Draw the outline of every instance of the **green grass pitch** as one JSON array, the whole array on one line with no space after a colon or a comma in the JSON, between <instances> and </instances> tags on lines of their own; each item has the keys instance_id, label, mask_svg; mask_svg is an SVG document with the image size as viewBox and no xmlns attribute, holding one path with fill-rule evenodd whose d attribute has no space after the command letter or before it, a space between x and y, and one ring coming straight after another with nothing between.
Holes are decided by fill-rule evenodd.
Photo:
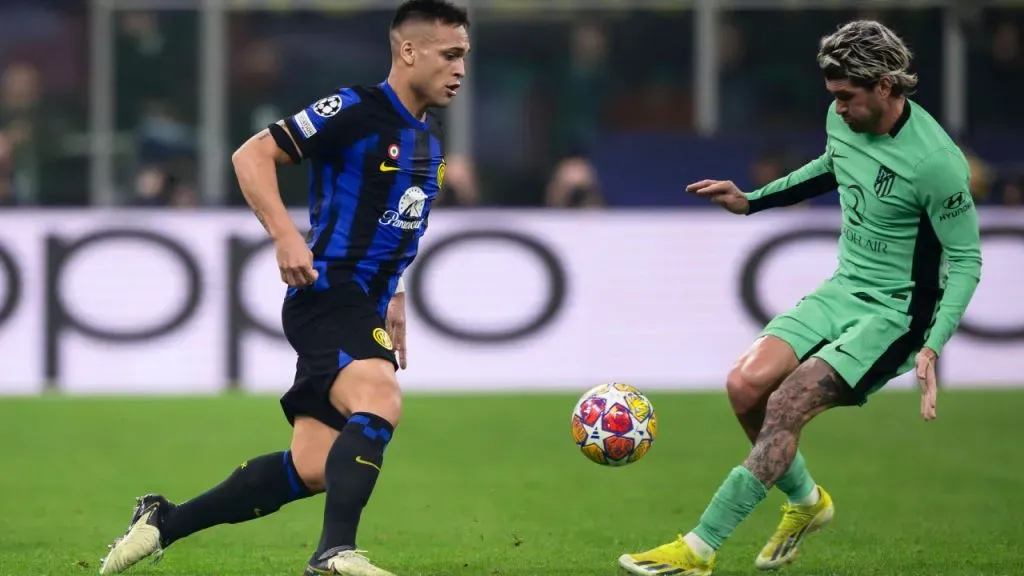
<instances>
[{"instance_id":1,"label":"green grass pitch","mask_svg":"<svg viewBox=\"0 0 1024 576\"><path fill-rule=\"evenodd\" d=\"M643 461L621 469L604 468L585 459L572 444L568 415L576 399L573 395L411 396L406 401L405 419L387 453L383 473L360 528L359 543L376 562L402 576L424 575L465 576L614 575L618 555L658 545L691 528L729 469L742 461L749 449L723 394L651 394L660 422L659 438ZM836 410L819 417L805 432L802 446L813 476L832 493L838 507L833 525L805 540L799 560L783 573L810 576L1007 576L1024 574L1024 423L1024 391L942 392L936 422L920 420L917 393L891 391L876 395L865 407ZM4 441L0 480L0 576L44 576L96 574L107 544L124 530L135 496L155 490L178 502L214 485L246 458L286 448L290 431L273 397L228 396L196 399L72 399L57 397L0 400L0 436ZM299 575L318 538L324 497L317 496L250 523L216 527L173 545L159 565L139 564L128 574L211 576ZM775 490L720 551L717 575L754 575L753 557L778 521L783 497Z\"/></svg>"}]
</instances>

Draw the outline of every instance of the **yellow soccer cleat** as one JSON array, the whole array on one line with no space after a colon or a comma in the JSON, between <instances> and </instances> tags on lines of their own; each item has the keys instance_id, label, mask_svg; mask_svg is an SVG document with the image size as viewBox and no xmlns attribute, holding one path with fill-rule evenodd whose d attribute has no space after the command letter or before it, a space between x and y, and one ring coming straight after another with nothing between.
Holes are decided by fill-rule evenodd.
<instances>
[{"instance_id":1,"label":"yellow soccer cleat","mask_svg":"<svg viewBox=\"0 0 1024 576\"><path fill-rule=\"evenodd\" d=\"M775 532L760 552L755 562L757 568L763 570L772 570L791 563L795 560L800 542L806 535L821 529L832 520L834 513L834 506L830 495L818 485L820 499L815 505L801 506L787 504L782 507L783 517Z\"/></svg>"},{"instance_id":2,"label":"yellow soccer cleat","mask_svg":"<svg viewBox=\"0 0 1024 576\"><path fill-rule=\"evenodd\" d=\"M624 554L619 559L619 565L629 573L641 576L659 576L663 575L682 576L711 576L714 565L714 554L708 561L702 560L685 541L681 536L674 541L648 551L636 554Z\"/></svg>"}]
</instances>

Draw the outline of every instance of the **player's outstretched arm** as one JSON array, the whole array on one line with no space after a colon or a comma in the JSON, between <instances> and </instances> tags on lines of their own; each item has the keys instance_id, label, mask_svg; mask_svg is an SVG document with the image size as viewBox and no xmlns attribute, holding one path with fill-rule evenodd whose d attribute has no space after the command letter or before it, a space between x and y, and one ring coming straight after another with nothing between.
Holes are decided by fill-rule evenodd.
<instances>
[{"instance_id":1,"label":"player's outstretched arm","mask_svg":"<svg viewBox=\"0 0 1024 576\"><path fill-rule=\"evenodd\" d=\"M749 210L749 203L745 194L731 181L704 180L690 184L686 187L687 192L703 197L735 214L747 214Z\"/></svg>"},{"instance_id":2,"label":"player's outstretched arm","mask_svg":"<svg viewBox=\"0 0 1024 576\"><path fill-rule=\"evenodd\" d=\"M943 347L955 332L980 280L982 261L978 216L969 189L970 170L963 157L950 150L941 150L931 154L915 170L916 188L935 234L949 263L947 283L932 328L924 345L939 355Z\"/></svg>"},{"instance_id":3,"label":"player's outstretched arm","mask_svg":"<svg viewBox=\"0 0 1024 576\"><path fill-rule=\"evenodd\" d=\"M253 136L233 153L232 161L242 194L264 228L274 241L282 280L290 286L297 287L306 286L316 281L317 273L313 267L312 256L303 238L291 220L280 194L277 176L277 165L294 162L297 149L293 141L290 146L277 142L291 136L282 122L277 125L283 134L272 134L269 128Z\"/></svg>"},{"instance_id":4,"label":"player's outstretched arm","mask_svg":"<svg viewBox=\"0 0 1024 576\"><path fill-rule=\"evenodd\" d=\"M793 205L836 189L837 183L832 170L831 157L826 153L784 177L778 179L750 193L744 193L730 181L704 180L690 184L686 187L687 192L706 198L735 214L750 214L771 208Z\"/></svg>"},{"instance_id":5,"label":"player's outstretched arm","mask_svg":"<svg viewBox=\"0 0 1024 576\"><path fill-rule=\"evenodd\" d=\"M836 189L838 185L833 172L831 155L827 152L787 175L776 180L746 195L750 205L748 215L771 208L790 206L824 194Z\"/></svg>"}]
</instances>

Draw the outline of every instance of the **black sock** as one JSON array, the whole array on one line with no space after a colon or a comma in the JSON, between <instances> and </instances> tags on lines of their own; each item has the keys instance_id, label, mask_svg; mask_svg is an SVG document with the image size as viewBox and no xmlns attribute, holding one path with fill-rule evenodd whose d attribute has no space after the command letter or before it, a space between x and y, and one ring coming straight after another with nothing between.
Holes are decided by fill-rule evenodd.
<instances>
[{"instance_id":1,"label":"black sock","mask_svg":"<svg viewBox=\"0 0 1024 576\"><path fill-rule=\"evenodd\" d=\"M290 451L263 455L247 461L234 470L230 476L218 485L193 499L172 507L162 515L160 527L163 546L168 546L175 541L212 526L239 523L272 514L286 504L313 495L303 483L295 468Z\"/></svg>"},{"instance_id":2,"label":"black sock","mask_svg":"<svg viewBox=\"0 0 1024 576\"><path fill-rule=\"evenodd\" d=\"M327 551L337 547L355 548L356 533L362 510L366 506L377 480L383 461L383 453L392 436L394 430L390 423L375 415L367 413L354 413L332 446L328 456L325 475L326 497L323 529L320 543L314 556L314 560Z\"/></svg>"}]
</instances>

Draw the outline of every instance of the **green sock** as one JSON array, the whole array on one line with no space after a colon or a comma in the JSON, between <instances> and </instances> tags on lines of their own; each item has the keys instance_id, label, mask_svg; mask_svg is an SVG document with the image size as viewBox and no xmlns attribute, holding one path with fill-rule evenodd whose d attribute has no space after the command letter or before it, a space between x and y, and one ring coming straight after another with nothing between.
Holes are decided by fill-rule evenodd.
<instances>
[{"instance_id":1,"label":"green sock","mask_svg":"<svg viewBox=\"0 0 1024 576\"><path fill-rule=\"evenodd\" d=\"M808 471L801 453L798 450L791 465L779 479L775 485L788 497L790 504L797 504L806 501L816 488L816 484L810 475Z\"/></svg>"},{"instance_id":2,"label":"green sock","mask_svg":"<svg viewBox=\"0 0 1024 576\"><path fill-rule=\"evenodd\" d=\"M767 495L766 487L745 467L737 466L732 471L713 497L709 505L701 517L700 524L692 531L711 547L717 550L739 525Z\"/></svg>"}]
</instances>

